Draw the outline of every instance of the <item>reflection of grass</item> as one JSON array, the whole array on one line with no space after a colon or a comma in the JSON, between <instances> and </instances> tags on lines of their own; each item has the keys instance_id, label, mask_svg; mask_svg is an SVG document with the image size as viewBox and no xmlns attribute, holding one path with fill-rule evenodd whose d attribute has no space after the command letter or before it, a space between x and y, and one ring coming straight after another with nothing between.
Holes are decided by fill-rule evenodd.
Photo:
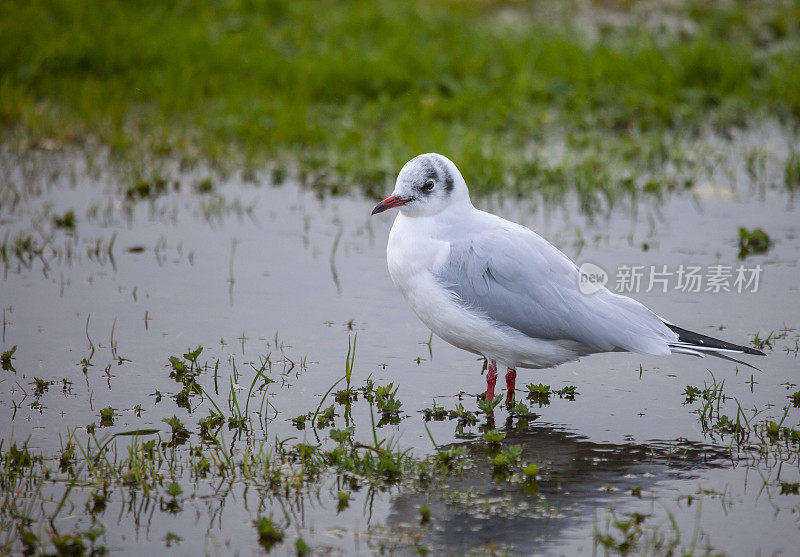
<instances>
[{"instance_id":1,"label":"reflection of grass","mask_svg":"<svg viewBox=\"0 0 800 557\"><path fill-rule=\"evenodd\" d=\"M693 556L698 534L697 528L688 548L680 547L681 541L680 530L677 522L671 513L667 513L667 521L653 520L653 515L636 512L631 513L621 518L617 516L612 508L606 511L606 518L604 522L604 529L600 529L596 520L594 532L595 548L602 547L606 555L626 555L630 554L651 555L672 555L676 553Z\"/></svg>"},{"instance_id":2,"label":"reflection of grass","mask_svg":"<svg viewBox=\"0 0 800 557\"><path fill-rule=\"evenodd\" d=\"M167 372L182 390L173 397L180 413L162 419L160 429L132 429L97 438L95 426L87 427L85 436L76 428L70 429L59 454L44 457L29 452L27 443L19 448L12 439L0 438L0 494L15 494L12 500L7 497L0 511L0 551L6 552L13 547L39 552L68 543L78 546L91 540L92 534L78 530L65 536L41 537L39 526L73 504L74 500L91 488L85 507L91 516L102 516L110 495L133 489L146 499L157 496L161 512L178 515L183 509L183 503L205 478L269 485L279 508L295 497L302 499L331 482L341 486L338 497L340 504L349 500L347 491L364 487L383 490L421 472L427 474L431 464L440 463L441 474L453 473L460 451L450 451L445 464L440 458L428 463L412 456L409 449L400 449L393 438L380 438L377 429L383 426L372 418L371 443L359 442L355 426L333 428L337 415L333 404L310 423L313 430L329 429L329 439L313 443L288 443L298 438L267 438L268 425L279 415L269 416L272 403L263 401L269 386L288 371L281 372L268 354L239 370L234 359L229 359L229 389L227 410L215 402L216 389L211 394L211 366L201 363L202 345L179 356L170 357ZM400 420L396 385L374 387L371 382L361 392L371 408L375 402L384 420L388 414ZM259 543L267 549L282 542L286 523L292 522L288 515L274 521L263 516L255 521ZM61 502L50 516L30 511L46 496L40 484L47 483L57 474L54 497ZM113 427L121 412L110 406L100 410L101 427ZM235 382L253 374L246 400L240 402ZM52 382L35 378L36 398L46 395ZM230 446L223 441L225 423L234 436ZM262 400L257 412L249 412L250 399ZM354 362L354 344L346 357L350 373ZM130 442L118 447L118 437L130 438ZM356 400L349 398L339 404L349 407ZM296 547L307 547L300 537L295 541ZM204 418L199 410L202 405L209 411ZM56 459L59 472L49 470ZM215 378L220 371L218 362L214 369ZM344 419L350 424L349 411Z\"/></svg>"},{"instance_id":3,"label":"reflection of grass","mask_svg":"<svg viewBox=\"0 0 800 557\"><path fill-rule=\"evenodd\" d=\"M755 407L745 412L738 400L727 396L724 392L725 381L717 382L712 372L710 384L706 383L702 389L688 385L683 393L686 397L684 404L693 404L697 399L701 402L695 412L698 416L703 434L713 439L729 439L729 446L732 451L756 453L767 462L766 471L771 471L772 467L771 461L778 463L797 463L800 458L800 430L785 424L792 405L788 404L784 407L779 422L762 415L775 405L770 404L760 409ZM735 416L731 417L722 413L726 403L732 400L736 404ZM729 410L734 411L733 407L728 404Z\"/></svg>"},{"instance_id":4,"label":"reflection of grass","mask_svg":"<svg viewBox=\"0 0 800 557\"><path fill-rule=\"evenodd\" d=\"M209 353L201 346L169 359L164 373L176 384L162 403L171 405L154 429L125 424L128 420L146 426L149 419L109 406L99 410L101 427L134 427L97 437L98 428L68 427L59 450L41 453L9 438L0 439L0 493L6 497L0 508L0 551L43 553L90 546L106 550L100 522L117 502L136 498L160 520L179 515L201 495L214 515L222 517L222 507L234 505L228 494L238 488L259 490L259 508L248 509L254 524L251 539L236 543L260 543L265 549L292 544L301 554L310 548L302 536L313 533L303 517L291 511L295 506L319 513L328 508L342 514L358 497L369 503L381 493L418 494L431 506L420 505L421 525L447 520L447 513L432 505L446 500L458 510L486 516L486 494L502 490L510 496L492 500L492 511L539 520L548 516L563 485L579 490L585 470L561 462L560 454L595 455L591 470L614 477L627 465L695 463L720 458L708 447L669 441L668 447L596 445L542 424L537 435L527 422L533 416L523 402L516 405L501 429L495 429L490 416L468 443L436 447L432 455L420 456L401 446L399 437L380 435L408 417L400 412L397 384L376 385L367 377L359 389L348 381L347 397L331 395L340 381L352 380L355 369L355 343L347 345L346 374L319 400L309 397L310 411L294 420L315 435L284 437L272 428L288 416L266 399L268 389L294 368L281 369L279 361L291 361L275 339L276 352L241 365L232 357L213 366L201 359ZM712 383L686 389L687 403L699 401L698 414L705 437L730 439L730 448L752 456L759 473L774 474L780 463L797 464L800 437L788 404L778 421L761 416L762 411L746 412L723 393L724 386L712 376ZM594 542L614 553L676 547L681 539L663 538L658 521L644 515L611 516L604 530L595 527ZM444 416L456 421L456 436L478 424L479 416L459 403L453 410L434 405L422 417ZM797 484L789 479L763 478L787 496L797 494ZM36 397L52 396L48 386L66 382L33 378ZM46 525L61 523L66 511L87 518L53 532ZM351 407L369 409L368 422L352 418ZM402 543L425 549L428 542L423 536ZM549 385L530 385L529 392L552 393ZM166 532L165 544L180 543L180 536ZM602 489L607 494L625 484L606 483ZM559 390L564 398L576 394L571 386ZM642 485L630 488L633 497L642 497ZM124 517L136 517L134 506L126 506ZM726 405L737 414L732 419L721 412ZM328 394L335 400L325 408ZM206 496L210 485L219 486Z\"/></svg>"},{"instance_id":5,"label":"reflection of grass","mask_svg":"<svg viewBox=\"0 0 800 557\"><path fill-rule=\"evenodd\" d=\"M523 193L534 187L554 196L567 189L610 196L647 185L653 192L678 185L654 173L669 158L680 158L667 130L692 130L709 121L719 126L742 124L746 113L777 113L792 121L800 115L800 62L796 3L692 3L671 9L678 24L668 29L644 25L663 18L623 8L591 30L569 22L582 15L584 21L602 20L597 14L576 14L556 1L530 8L504 3L410 3L361 1L322 6L311 2L224 2L212 8L199 1L158 6L135 2L24 2L4 2L0 26L0 118L44 146L93 135L128 155L143 145L150 154L176 155L190 161L204 155L220 161L232 149L252 160L279 160L275 176L284 175L283 163L298 159L301 176L309 185L333 189L359 184L381 193L402 162L419 152L434 150L448 154L461 165L474 190L503 186ZM566 143L568 157L545 151L555 135ZM636 170L632 175L616 172L615 165Z\"/></svg>"}]
</instances>

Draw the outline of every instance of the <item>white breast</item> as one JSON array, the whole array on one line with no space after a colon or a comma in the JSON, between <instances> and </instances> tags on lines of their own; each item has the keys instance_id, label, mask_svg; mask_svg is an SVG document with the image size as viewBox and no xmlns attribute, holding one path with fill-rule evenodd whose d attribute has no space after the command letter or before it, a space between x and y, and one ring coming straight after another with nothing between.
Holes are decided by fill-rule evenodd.
<instances>
[{"instance_id":1,"label":"white breast","mask_svg":"<svg viewBox=\"0 0 800 557\"><path fill-rule=\"evenodd\" d=\"M459 348L467 350L497 361L499 366L518 367L548 367L574 359L586 352L583 348L569 341L553 341L531 338L513 329L501 326L482 315L469 311L455 300L452 293L441 286L436 277L436 272L449 259L450 243L437 238L436 224L431 218L407 217L400 213L396 218L389 236L387 248L387 260L390 276L420 320L442 339Z\"/></svg>"}]
</instances>

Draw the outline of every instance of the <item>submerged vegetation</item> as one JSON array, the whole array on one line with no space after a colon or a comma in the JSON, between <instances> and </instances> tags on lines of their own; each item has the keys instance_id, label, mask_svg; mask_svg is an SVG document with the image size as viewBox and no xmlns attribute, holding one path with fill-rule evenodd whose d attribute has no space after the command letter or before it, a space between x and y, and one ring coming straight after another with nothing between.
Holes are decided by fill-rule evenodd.
<instances>
[{"instance_id":1,"label":"submerged vegetation","mask_svg":"<svg viewBox=\"0 0 800 557\"><path fill-rule=\"evenodd\" d=\"M201 363L202 346L178 356L169 357L168 374L176 382L178 391L171 395L178 413L161 421L167 427L127 429L102 436L92 423L89 427L68 426L60 453L45 455L30 451L29 446L4 437L0 445L0 482L4 496L1 508L0 550L39 553L53 551L64 553L68 544L71 554L104 553L107 549L93 545L106 532L100 520L111 498L118 497L158 501L162 512L180 514L188 493L197 492L219 480L250 483L270 499L302 497L335 487L335 499L346 506L347 493L363 488L383 490L408 478L410 474L429 474L427 464L399 448L394 440L379 434L374 418L367 437L358 436L348 413L353 401L335 402L324 422L318 406L310 421L315 440L298 441L296 437L284 438L269 434L269 423L280 418L266 397L270 387L293 369L275 365L269 353L243 371L233 359L227 365ZM259 542L266 550L284 540L286 526L293 522L292 513L285 509L280 518L261 516L254 520ZM93 528L63 533L54 525L61 522L58 514L83 504L92 520ZM376 386L369 379L362 391L365 405L394 400L396 388ZM100 427L112 427L120 411L110 406L100 410ZM46 392L50 384L36 378L35 385L37 400ZM235 382L246 378L250 383L248 392L239 392ZM396 412L399 402L394 402L383 414ZM165 404L159 393L154 404ZM181 541L171 536L167 545ZM296 546L307 543L297 536ZM341 422L336 408L344 415Z\"/></svg>"},{"instance_id":2,"label":"submerged vegetation","mask_svg":"<svg viewBox=\"0 0 800 557\"><path fill-rule=\"evenodd\" d=\"M59 452L43 455L7 437L0 442L0 485L5 496L1 507L0 550L40 553L102 554L109 550L102 543L106 530L101 520L111 499L158 501L162 513L179 514L187 500L221 480L228 490L234 482L258 489L264 505L281 514L253 518L258 543L267 550L283 542L299 517L284 504L296 499L333 497L341 513L355 493L365 488L370 495L402 486L404 492L423 491L441 483L443 477L457 477L466 461L478 466L477 457L468 457L465 447L440 448L433 456L417 457L380 429L399 422L401 402L395 398L398 390L393 384L377 385L368 377L360 389L351 384L355 355L355 342L348 347L346 373L301 420L291 421L301 431L307 422L314 439L270 435L272 421L283 419L267 397L270 387L283 381L295 367L276 366L271 353L241 369L235 360L201 363L203 346L168 359L167 372L178 390L171 395L178 414L162 419L163 427L125 429L102 435L95 425L66 427ZM505 435L492 428L482 435L486 442L485 464L492 467L495 481L535 485L542 466L522 460L521 445L500 446ZM92 527L65 532L55 525L64 521L59 515L83 506ZM365 432L351 417L353 404L369 405L370 423ZM461 428L477 426L477 416L459 404L456 414ZM99 410L100 427L113 427L120 411L111 406ZM322 411L334 386L346 378L346 396L337 393L332 404ZM50 383L36 378L34 395L37 401L48 391ZM433 520L430 509L420 508L422 527ZM310 548L299 533L294 539L295 548ZM166 545L180 543L180 537L168 532ZM247 392L236 387L239 380L250 383ZM164 404L166 397L159 392L154 404Z\"/></svg>"},{"instance_id":3,"label":"submerged vegetation","mask_svg":"<svg viewBox=\"0 0 800 557\"><path fill-rule=\"evenodd\" d=\"M779 420L767 417L767 409L746 411L724 394L724 381L685 387L686 404L694 404L704 433L727 449L681 441L618 446L592 444L550 427L532 425L537 418L522 401L510 409L503 429L496 428L492 402L462 392L454 409L435 406L422 411L425 421L456 420L456 437L466 441L439 447L427 455L416 455L392 434L391 426L410 416L399 413L398 387L392 383L378 385L368 375L359 388L354 382L355 342L349 342L344 374L300 417L289 421L303 437L272 432L278 422L288 421L269 395L300 370L282 349L261 356L243 366L236 359L204 361L207 350L201 346L169 359L164 371L176 383L173 393L155 393L154 405L170 405L158 427L129 427L142 419L142 405L135 406L123 429L115 422L123 414L111 405L99 410L100 427L65 425L60 450L46 454L8 436L0 442L0 486L2 490L0 548L4 552L79 554L103 554L110 551L107 526L111 506L140 523L142 509L155 505L162 516L178 516L199 497L211 502L210 516L221 514L229 493L254 489L259 503L245 511L252 516L251 542L268 551L283 544L303 555L320 543L303 519L308 506L332 504L340 514L358 497L368 522L375 497L385 492L416 509L418 526L399 525L388 531L365 530L373 551L413 550L424 553L439 547L436 525L449 530L450 516L483 514L486 496L494 500L492 512L528 520L552 520L560 503L570 515L561 491L565 480L575 494L628 491L633 501L649 491L652 474L634 472L644 466L656 472L664 466L688 472L701 464L705 467L764 461L759 471L766 485L788 496L797 494L797 483L786 479L782 467L797 467L800 456L800 430L786 423L792 404L787 403ZM594 545L608 552L693 553L702 540L711 550L710 540L697 529L691 540L683 540L673 514L633 512L619 519L616 502L606 509L604 527L595 522ZM594 472L586 479L564 477L562 452L586 453ZM566 405L575 400L575 386L552 390L548 385L530 384L528 398L541 406L550 405L549 394L562 396ZM35 378L31 385L36 405L55 383ZM185 542L181 536L168 530L163 541L167 547ZM353 419L355 406L367 408L368 423ZM686 505L716 493L687 494ZM76 522L68 517L78 513L89 519ZM347 388L333 392L343 380ZM734 404L736 414L723 413ZM2 355L10 361L13 349ZM467 549L477 547L464 539ZM622 457L598 458L613 453Z\"/></svg>"},{"instance_id":4,"label":"submerged vegetation","mask_svg":"<svg viewBox=\"0 0 800 557\"><path fill-rule=\"evenodd\" d=\"M768 234L762 228L756 228L749 230L743 227L739 227L739 258L744 259L751 254L761 254L767 252L773 243Z\"/></svg>"},{"instance_id":5,"label":"submerged vegetation","mask_svg":"<svg viewBox=\"0 0 800 557\"><path fill-rule=\"evenodd\" d=\"M777 119L792 128L800 121L800 6L795 2L735 2L617 3L610 9L604 3L410 2L364 1L319 5L309 2L224 1L211 5L197 1L153 5L139 2L13 1L0 7L0 121L5 122L4 143L49 149L94 138L128 161L168 156L191 164L205 157L222 164L231 157L245 165L271 163L273 180L280 182L289 171L307 185L334 192L357 185L378 196L403 162L419 152L436 151L452 156L478 193L500 189L554 198L574 190L589 204L597 197L689 187L701 158L694 155L696 134L709 127L723 134L763 118ZM168 185L144 173L123 192L132 199L157 194ZM797 184L797 154L785 162L786 187ZM748 170L758 173L765 156L756 147L748 155ZM209 189L210 183L199 182L198 191Z\"/></svg>"}]
</instances>

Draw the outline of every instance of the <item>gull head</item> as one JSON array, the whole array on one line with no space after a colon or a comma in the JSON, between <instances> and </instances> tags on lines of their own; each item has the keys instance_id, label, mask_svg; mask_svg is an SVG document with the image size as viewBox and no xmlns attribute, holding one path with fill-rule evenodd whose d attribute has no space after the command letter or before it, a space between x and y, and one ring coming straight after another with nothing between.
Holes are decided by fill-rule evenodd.
<instances>
[{"instance_id":1,"label":"gull head","mask_svg":"<svg viewBox=\"0 0 800 557\"><path fill-rule=\"evenodd\" d=\"M446 157L435 153L428 153L417 156L406 163L399 173L392 195L378 204L372 211L373 215L398 206L404 215L414 217L435 215L449 208L461 206L471 206L468 190L465 181L455 164Z\"/></svg>"}]
</instances>

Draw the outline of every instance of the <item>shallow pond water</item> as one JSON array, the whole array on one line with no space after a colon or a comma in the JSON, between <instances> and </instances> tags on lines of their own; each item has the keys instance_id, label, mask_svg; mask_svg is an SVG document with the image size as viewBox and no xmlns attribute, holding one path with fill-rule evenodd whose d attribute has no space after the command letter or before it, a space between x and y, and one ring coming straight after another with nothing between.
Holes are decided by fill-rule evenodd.
<instances>
[{"instance_id":1,"label":"shallow pond water","mask_svg":"<svg viewBox=\"0 0 800 557\"><path fill-rule=\"evenodd\" d=\"M768 337L766 358L748 358L760 371L718 359L681 356L662 358L616 353L593 356L549 370L520 370L517 399L525 400L527 382L576 388L577 395L527 399L532 415L522 416L497 406L492 424L507 435L498 445L483 440L488 419L479 413L475 395L484 389L481 360L430 336L389 280L384 249L392 215L368 216L374 201L357 197L320 197L289 182L271 187L268 175L221 177L202 170L172 170L162 195L128 201L118 192L131 180L72 153L4 154L2 232L6 246L0 294L3 353L17 346L0 385L3 452L23 443L55 471L68 436L89 447L88 424L96 424L95 439L139 429L142 438L116 437L112 463L159 431L170 479L148 494L123 482L116 490L86 478L70 483L68 473L3 485L7 512L11 484L40 538L104 525L97 541L113 552L250 553L260 548L255 519L270 515L286 534L272 549L291 554L299 537L318 553L509 551L523 553L571 554L620 549L626 540L638 551L663 552L671 546L745 554L791 553L800 543L798 442L761 443L755 425L773 420L790 431L800 423L800 412L788 398L798 389L800 220L791 194L738 170L714 173L691 191L646 199L587 218L569 201L554 208L500 198L477 201L480 206L534 228L579 263L595 263L609 274L609 288L624 285L625 268L642 267L641 286L630 294L664 317L688 329L743 344ZM348 342L357 341L351 384L394 385L402 405L395 418L373 423L374 410L361 396L348 411L335 406L334 426L355 425L355 443L386 439L423 460L445 450L459 451L464 470L429 483L404 479L375 489L368 481L347 490L335 476L324 477L301 493L278 495L261 479L195 472L193 445L169 444L171 427L162 420L177 415L197 440L196 418L208 413L211 398L257 424L248 436L224 427L216 435L229 454L250 450L262 440L314 444L329 437L326 428L300 428L291 419L333 403L323 395L344 375ZM182 403L169 358L200 347L202 395ZM727 293L704 284L697 293L678 288L678 268L700 267L705 280L715 266L731 267ZM738 259L738 227L766 229L775 244L764 254ZM521 462L539 463L535 480L492 464L491 458L518 444ZM706 424L701 419L703 396L687 397L688 386L725 388ZM436 406L453 411L458 404L478 414L478 422L459 425L454 412L426 422L422 410ZM751 420L753 434L745 441L719 423L721 415ZM20 523L4 520L2 542L19 552ZM736 285L738 266L750 273L759 265L758 283ZM53 221L74 210L74 228ZM653 268L664 281L647 288ZM430 509L430 521L421 520L420 506ZM263 369L272 382L260 381L255 369ZM97 507L97 490L109 493ZM349 490L345 504L336 495Z\"/></svg>"}]
</instances>

